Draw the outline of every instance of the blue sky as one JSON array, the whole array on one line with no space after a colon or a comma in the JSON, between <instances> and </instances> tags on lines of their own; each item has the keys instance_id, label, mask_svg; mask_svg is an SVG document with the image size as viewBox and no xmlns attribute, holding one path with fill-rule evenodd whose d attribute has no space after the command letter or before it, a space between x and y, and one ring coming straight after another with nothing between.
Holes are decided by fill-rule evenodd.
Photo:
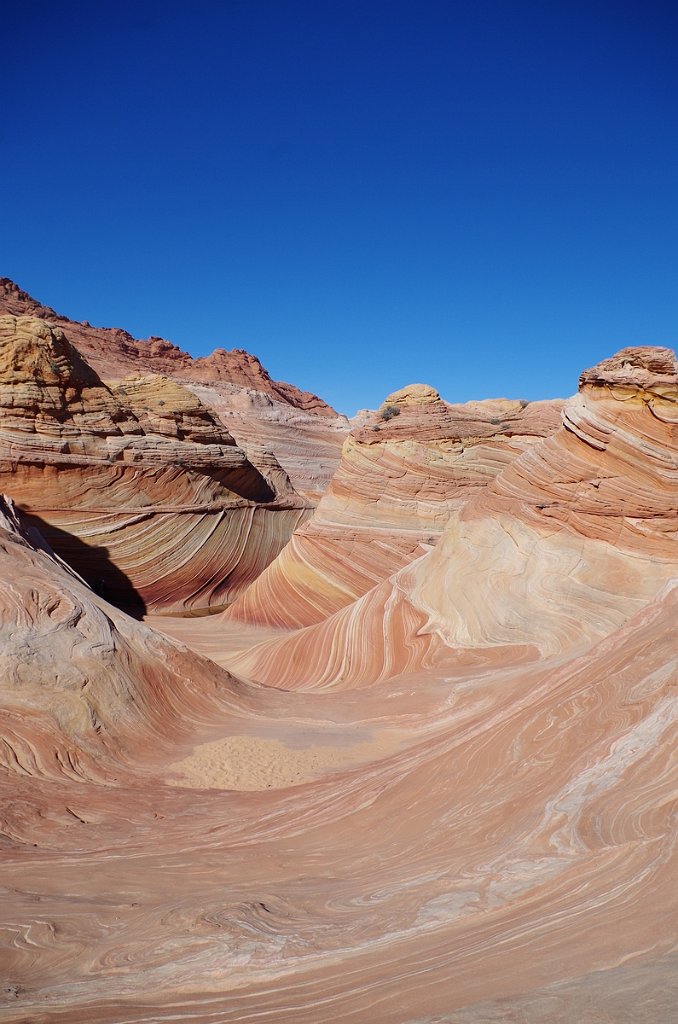
<instances>
[{"instance_id":1,"label":"blue sky","mask_svg":"<svg viewBox=\"0 0 678 1024\"><path fill-rule=\"evenodd\" d=\"M25 0L3 10L2 222L0 228L0 272L72 318L165 336L198 356L218 345L248 348L275 376L314 391L345 412L379 404L388 392L416 380L435 385L449 401L504 395L531 399L573 393L580 370L628 343L675 345L678 332L678 14L671 3L427 2L344 0L163 3L136 2L43 3Z\"/></svg>"}]
</instances>

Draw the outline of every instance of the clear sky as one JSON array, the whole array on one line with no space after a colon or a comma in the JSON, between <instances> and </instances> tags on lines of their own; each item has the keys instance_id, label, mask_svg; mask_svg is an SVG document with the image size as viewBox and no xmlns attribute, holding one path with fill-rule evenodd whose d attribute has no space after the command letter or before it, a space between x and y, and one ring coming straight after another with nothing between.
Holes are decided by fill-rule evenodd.
<instances>
[{"instance_id":1,"label":"clear sky","mask_svg":"<svg viewBox=\"0 0 678 1024\"><path fill-rule=\"evenodd\" d=\"M374 0L163 2L21 0L2 9L2 62L0 270L42 301L76 319L167 337L199 356L218 346L248 348L273 375L318 393L344 412L379 404L388 392L416 380L432 384L450 401L502 395L532 399L573 393L579 371L628 343L676 345L678 330L678 7L675 3Z\"/></svg>"}]
</instances>

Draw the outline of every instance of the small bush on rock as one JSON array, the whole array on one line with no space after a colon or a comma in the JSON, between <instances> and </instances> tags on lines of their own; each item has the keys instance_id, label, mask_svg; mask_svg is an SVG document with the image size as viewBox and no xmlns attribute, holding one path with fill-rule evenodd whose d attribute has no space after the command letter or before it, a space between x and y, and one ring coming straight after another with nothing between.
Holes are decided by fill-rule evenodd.
<instances>
[{"instance_id":1,"label":"small bush on rock","mask_svg":"<svg viewBox=\"0 0 678 1024\"><path fill-rule=\"evenodd\" d=\"M381 412L381 416L382 420L387 421L399 415L400 415L400 410L397 406L389 405L384 408Z\"/></svg>"}]
</instances>

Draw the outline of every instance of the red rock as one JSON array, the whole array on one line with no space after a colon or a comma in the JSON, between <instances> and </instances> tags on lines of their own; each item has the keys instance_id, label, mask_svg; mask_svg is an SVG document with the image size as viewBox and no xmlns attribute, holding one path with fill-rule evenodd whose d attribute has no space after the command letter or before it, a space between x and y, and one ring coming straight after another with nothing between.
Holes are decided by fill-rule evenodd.
<instances>
[{"instance_id":1,"label":"red rock","mask_svg":"<svg viewBox=\"0 0 678 1024\"><path fill-rule=\"evenodd\" d=\"M313 517L296 530L287 547L225 614L228 620L295 629L318 622L349 604L437 543L451 514L486 485L520 453L556 429L560 422L561 401L524 403L501 400L454 405L443 402L437 392L425 385L414 385L388 397L382 407L352 433L344 445L342 461ZM384 417L384 411L395 409L397 413Z\"/></svg>"},{"instance_id":2,"label":"red rock","mask_svg":"<svg viewBox=\"0 0 678 1024\"><path fill-rule=\"evenodd\" d=\"M104 379L119 380L130 375L160 374L185 383L219 416L243 448L266 448L288 475L294 488L307 500L316 504L338 465L342 443L348 431L348 422L317 397L284 383L273 381L258 359L239 349L228 352L219 348L210 357L194 359L170 342L156 336L140 341L118 328L91 328L89 324L74 322L39 303L7 278L0 278L0 314L5 311L13 315L33 315L60 326L69 340Z\"/></svg>"},{"instance_id":3,"label":"red rock","mask_svg":"<svg viewBox=\"0 0 678 1024\"><path fill-rule=\"evenodd\" d=\"M155 336L139 341L120 328L92 328L87 321L75 322L42 305L7 278L0 278L0 314L31 315L57 324L65 330L69 339L103 377L115 379L133 372L142 373L155 372L198 382L225 382L264 392L276 400L319 416L336 419L337 413L319 397L286 383L273 381L259 360L242 349L227 350L218 347L210 356L195 359L169 341Z\"/></svg>"},{"instance_id":4,"label":"red rock","mask_svg":"<svg viewBox=\"0 0 678 1024\"><path fill-rule=\"evenodd\" d=\"M22 509L68 563L112 599L123 605L175 612L223 607L254 579L283 546L294 528L310 513L310 505L293 491L286 476L269 454L258 456L259 472L225 428L191 392L173 380L156 375L129 378L107 387L69 342L62 330L36 317L0 317L0 479Z\"/></svg>"},{"instance_id":5,"label":"red rock","mask_svg":"<svg viewBox=\"0 0 678 1024\"><path fill-rule=\"evenodd\" d=\"M662 350L646 352L630 372L636 383L629 385L629 370L623 369L623 393L615 389L624 357L616 357L583 376L580 393L564 405L560 429L528 447L451 514L439 546L323 621L284 638L270 641L231 661L236 670L261 682L279 686L364 686L423 668L434 658L491 658L572 656L618 629L678 573L678 389L672 363ZM254 617L275 586L285 591L285 608L294 607L293 571L280 581L274 563L231 613ZM404 416L388 421L387 430L403 436L408 424ZM591 379L608 383L611 366L615 388L590 386ZM290 562L289 547L279 558L285 567Z\"/></svg>"}]
</instances>

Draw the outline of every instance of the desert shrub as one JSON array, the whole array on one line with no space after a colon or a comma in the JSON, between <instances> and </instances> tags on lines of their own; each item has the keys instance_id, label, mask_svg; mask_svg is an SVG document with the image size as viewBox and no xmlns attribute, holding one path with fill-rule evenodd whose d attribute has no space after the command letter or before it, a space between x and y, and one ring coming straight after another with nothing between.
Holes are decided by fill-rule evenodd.
<instances>
[{"instance_id":1,"label":"desert shrub","mask_svg":"<svg viewBox=\"0 0 678 1024\"><path fill-rule=\"evenodd\" d=\"M387 421L399 415L400 415L400 410L397 406L389 405L384 408L381 412L381 420Z\"/></svg>"}]
</instances>

